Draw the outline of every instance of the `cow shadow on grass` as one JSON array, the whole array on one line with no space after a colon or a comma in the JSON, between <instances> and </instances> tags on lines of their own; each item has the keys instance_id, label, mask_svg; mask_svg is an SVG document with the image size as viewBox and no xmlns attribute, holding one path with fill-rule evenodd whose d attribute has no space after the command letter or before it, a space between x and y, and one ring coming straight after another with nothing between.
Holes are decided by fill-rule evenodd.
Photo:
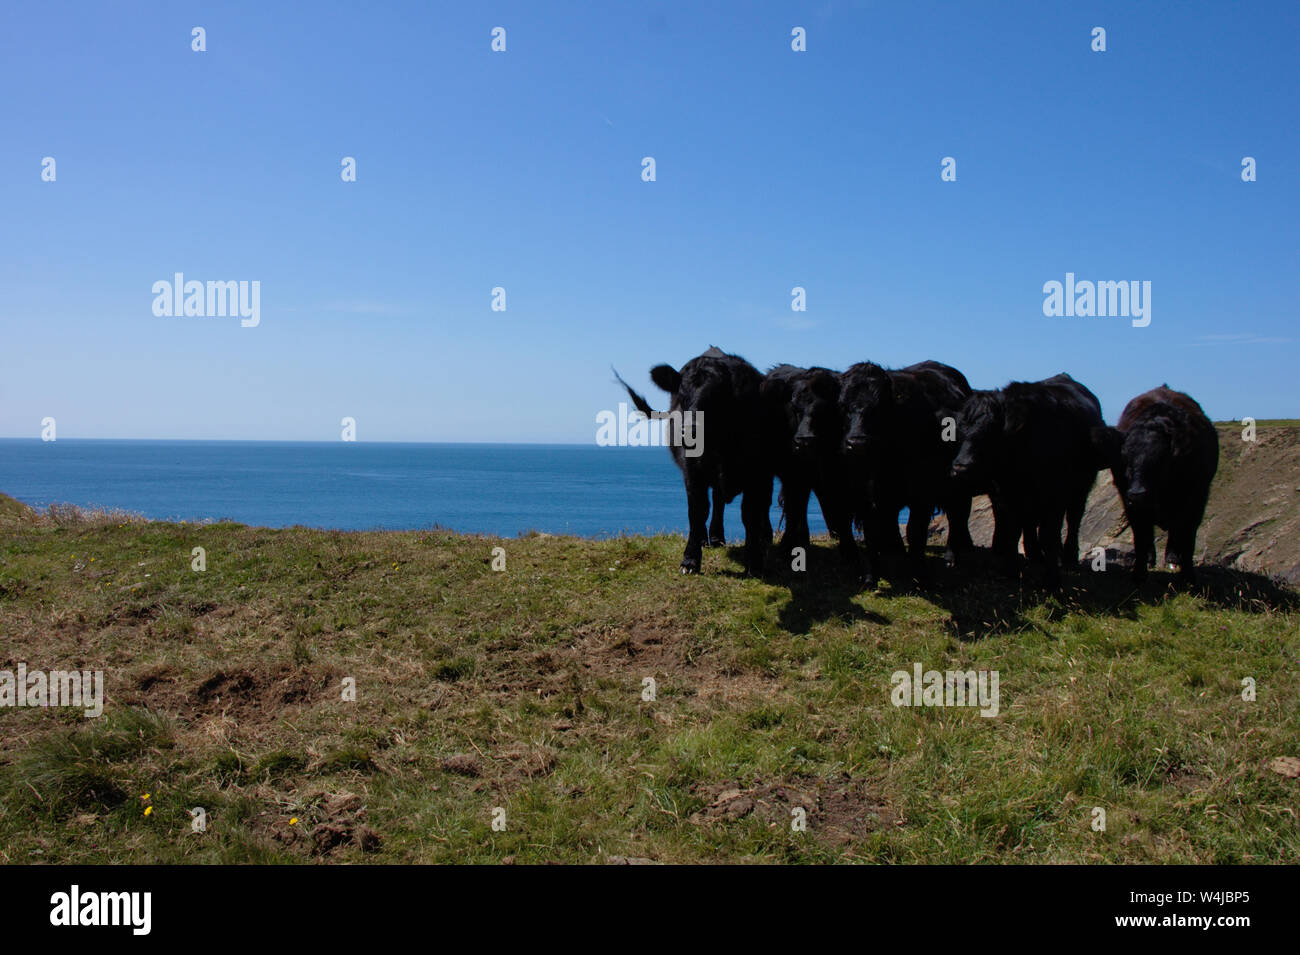
<instances>
[{"instance_id":1,"label":"cow shadow on grass","mask_svg":"<svg viewBox=\"0 0 1300 955\"><path fill-rule=\"evenodd\" d=\"M963 642L1042 628L1040 613L1031 621L1026 614L1046 607L1048 623L1076 613L1136 620L1142 606L1158 604L1180 592L1199 596L1209 607L1255 613L1300 610L1300 593L1284 580L1213 564L1198 565L1196 583L1185 583L1173 573L1154 569L1141 585L1132 582L1130 559L1109 560L1106 572L1094 571L1086 558L1063 576L1059 588L1048 587L1039 568L1023 563L1017 576L999 570L988 548L975 548L956 569L947 567L939 547L927 550L928 581L915 583L902 559L891 559L878 569L883 582L867 594L884 601L917 595L949 613L948 628ZM858 598L864 592L852 573L842 565L834 547L814 542L808 553L808 570L799 573L782 564L775 549L764 576L767 583L788 588L791 597L777 614L781 627L791 634L807 634L816 623L832 619L890 626L897 616L865 607ZM744 580L744 546L728 546L729 566L716 572L721 576Z\"/></svg>"},{"instance_id":2,"label":"cow shadow on grass","mask_svg":"<svg viewBox=\"0 0 1300 955\"><path fill-rule=\"evenodd\" d=\"M1048 587L1039 568L1024 564L1016 576L997 570L989 550L978 547L958 569L947 568L938 549L926 554L931 580L925 585L912 584L905 577L894 576L889 587L878 590L877 595L887 598L903 593L920 595L950 613L949 627L957 638L966 641L1042 627L1026 618L1027 611L1046 608L1048 621L1060 620L1071 612L1136 620L1141 607L1159 603L1180 592L1198 596L1213 608L1257 613L1300 610L1300 594L1283 580L1213 564L1197 566L1195 583L1182 582L1175 573L1153 570L1141 585L1131 579L1131 563L1111 561L1105 572L1094 571L1087 559L1063 576L1059 588Z\"/></svg>"},{"instance_id":3,"label":"cow shadow on grass","mask_svg":"<svg viewBox=\"0 0 1300 955\"><path fill-rule=\"evenodd\" d=\"M778 622L783 629L792 634L807 634L816 623L833 619L846 622L861 621L887 626L893 622L890 618L863 606L855 599L862 591L852 573L844 567L834 549L814 544L808 550L806 571L794 571L784 564L774 549L767 563L764 579L768 584L789 588L790 598L778 612ZM722 576L743 578L744 546L728 547L728 557L737 565L718 572Z\"/></svg>"}]
</instances>

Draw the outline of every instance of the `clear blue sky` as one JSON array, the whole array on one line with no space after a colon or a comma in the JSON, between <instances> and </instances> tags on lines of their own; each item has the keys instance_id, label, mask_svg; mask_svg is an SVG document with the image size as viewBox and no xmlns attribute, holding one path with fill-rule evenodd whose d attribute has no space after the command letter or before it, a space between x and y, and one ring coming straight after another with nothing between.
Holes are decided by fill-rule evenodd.
<instances>
[{"instance_id":1,"label":"clear blue sky","mask_svg":"<svg viewBox=\"0 0 1300 955\"><path fill-rule=\"evenodd\" d=\"M662 360L677 365L715 343L760 365L952 362L979 388L1068 370L1096 391L1111 422L1131 396L1163 382L1194 394L1215 418L1299 416L1300 5L1292 2L1142 3L702 3L334 4L7 4L0 28L0 436L38 436L42 417L56 416L60 437L338 439L340 417L356 417L359 440L592 442L597 412L620 401L610 364L664 405L645 373ZM261 324L154 317L152 284L179 271L189 279L261 281ZM1044 318L1042 284L1070 272L1087 279L1151 281L1152 325L1138 329L1122 318ZM808 52L790 51L791 27L806 27ZM341 157L356 157L358 182L340 181ZM507 53L490 52L492 27L507 28ZM1242 156L1257 158L1258 182L1241 182ZM791 312L790 289L807 288L808 311ZM940 182L942 157L957 159L957 182ZM191 27L207 29L207 52L191 52ZM641 157L656 157L657 182L641 181ZM506 288L508 311L490 311L492 287ZM1090 50L1092 27L1107 29L1107 52ZM57 182L41 181L42 157L56 158Z\"/></svg>"}]
</instances>

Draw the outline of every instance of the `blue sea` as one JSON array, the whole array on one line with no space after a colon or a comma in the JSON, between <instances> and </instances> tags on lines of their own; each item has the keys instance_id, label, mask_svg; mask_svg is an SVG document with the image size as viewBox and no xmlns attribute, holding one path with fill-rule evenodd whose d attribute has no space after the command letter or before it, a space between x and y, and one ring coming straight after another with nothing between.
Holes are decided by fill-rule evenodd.
<instances>
[{"instance_id":1,"label":"blue sea","mask_svg":"<svg viewBox=\"0 0 1300 955\"><path fill-rule=\"evenodd\" d=\"M59 439L51 443L35 439L0 439L0 491L40 509L52 503L123 509L155 520L228 520L269 527L303 526L340 529L424 529L435 525L463 532L510 536L532 531L593 537L685 531L685 498L680 474L666 449L566 445L436 444L97 440ZM744 538L739 499L725 509L728 539ZM814 534L826 531L815 500L808 516ZM780 520L774 493L773 526Z\"/></svg>"}]
</instances>

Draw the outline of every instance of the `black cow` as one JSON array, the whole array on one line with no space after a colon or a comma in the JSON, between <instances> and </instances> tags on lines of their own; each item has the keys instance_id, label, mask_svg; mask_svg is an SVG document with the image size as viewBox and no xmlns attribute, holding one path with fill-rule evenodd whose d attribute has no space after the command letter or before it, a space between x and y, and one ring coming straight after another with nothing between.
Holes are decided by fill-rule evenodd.
<instances>
[{"instance_id":1,"label":"black cow","mask_svg":"<svg viewBox=\"0 0 1300 955\"><path fill-rule=\"evenodd\" d=\"M1176 564L1183 580L1192 581L1196 533L1202 521L1210 487L1218 466L1219 444L1217 431L1194 398L1163 385L1134 398L1126 405L1116 428L1097 429L1093 434L1110 468L1134 536L1135 554L1134 578L1139 582L1145 579L1149 566L1155 564L1154 526L1168 530L1165 564Z\"/></svg>"},{"instance_id":2,"label":"black cow","mask_svg":"<svg viewBox=\"0 0 1300 955\"><path fill-rule=\"evenodd\" d=\"M859 556L852 529L852 509L840 451L842 428L838 405L839 375L825 368L800 368L782 364L768 371L761 387L767 429L772 440L774 471L781 481L781 499L787 526L780 546L787 561L795 547L809 548L811 538L806 517L811 493L816 493L829 531L838 538L841 557L849 567L859 568Z\"/></svg>"},{"instance_id":3,"label":"black cow","mask_svg":"<svg viewBox=\"0 0 1300 955\"><path fill-rule=\"evenodd\" d=\"M956 448L954 427L956 414L971 391L965 376L955 368L931 360L889 371L872 362L857 363L841 375L839 404L844 423L843 451L855 489L857 518L863 526L869 561L881 552L902 550L897 518L902 507L910 509L907 530L908 549L913 576L925 579L924 551L931 517L939 506L947 512L949 521L947 556L951 564L957 553L972 546L968 528L971 495L953 481L949 470Z\"/></svg>"},{"instance_id":4,"label":"black cow","mask_svg":"<svg viewBox=\"0 0 1300 955\"><path fill-rule=\"evenodd\" d=\"M1065 373L1039 382L1012 382L999 391L974 391L962 407L957 423L960 446L952 466L953 476L974 493L988 492L992 501L995 521L993 551L1006 567L1015 565L1018 541L1023 533L1027 557L1044 562L1049 583L1057 585L1062 557L1070 568L1078 561L1078 530L1090 489L1103 462L1094 445L1092 430L1102 425L1100 403L1090 391ZM1063 523L1069 523L1063 552L1061 539Z\"/></svg>"},{"instance_id":5,"label":"black cow","mask_svg":"<svg viewBox=\"0 0 1300 955\"><path fill-rule=\"evenodd\" d=\"M689 533L681 565L682 573L693 574L700 571L703 544L711 537L722 542L722 507L742 494L742 518L746 533L746 568L750 574L760 575L773 535L769 516L773 482L770 438L765 434L760 392L763 375L743 358L712 348L683 365L680 372L667 364L651 368L651 381L671 395L667 434L673 456L683 474L688 506ZM642 396L620 379L637 408L648 416L659 417ZM714 532L706 530L711 488L714 502Z\"/></svg>"}]
</instances>

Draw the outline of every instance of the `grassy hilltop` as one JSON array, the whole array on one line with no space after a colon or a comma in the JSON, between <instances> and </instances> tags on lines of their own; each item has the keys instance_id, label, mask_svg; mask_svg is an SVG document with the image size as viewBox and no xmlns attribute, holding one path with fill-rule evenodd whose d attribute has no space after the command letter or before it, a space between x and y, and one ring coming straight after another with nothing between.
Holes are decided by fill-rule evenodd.
<instances>
[{"instance_id":1,"label":"grassy hilltop","mask_svg":"<svg viewBox=\"0 0 1300 955\"><path fill-rule=\"evenodd\" d=\"M1293 862L1300 857L1299 784L1286 757L1300 756L1300 614L1289 592L1240 571L1210 571L1204 594L1176 593L1162 572L1135 592L1123 571L1073 577L1058 596L977 575L930 592L855 593L839 582L830 545L815 546L806 582L778 575L766 583L740 577L739 551L707 551L703 577L679 577L680 537L581 540L540 535L506 541L437 531L354 533L147 522L64 510L40 516L0 498L0 669L104 669L109 698L100 720L66 710L0 709L0 862L447 862L768 861L993 862ZM891 672L922 668L999 671L1001 715L984 719L976 709L897 708L890 704ZM207 810L207 832L191 832L191 808ZM206 548L207 571L190 570L195 546ZM1093 806L1107 810L1107 830L1092 831ZM356 679L357 701L341 701L343 678ZM807 811L807 832L791 831L792 810ZM1257 700L1242 702L1243 677L1257 681ZM491 570L494 546L506 549L506 571ZM657 681L657 700L642 701L643 677ZM493 808L506 809L505 831L492 830Z\"/></svg>"}]
</instances>

